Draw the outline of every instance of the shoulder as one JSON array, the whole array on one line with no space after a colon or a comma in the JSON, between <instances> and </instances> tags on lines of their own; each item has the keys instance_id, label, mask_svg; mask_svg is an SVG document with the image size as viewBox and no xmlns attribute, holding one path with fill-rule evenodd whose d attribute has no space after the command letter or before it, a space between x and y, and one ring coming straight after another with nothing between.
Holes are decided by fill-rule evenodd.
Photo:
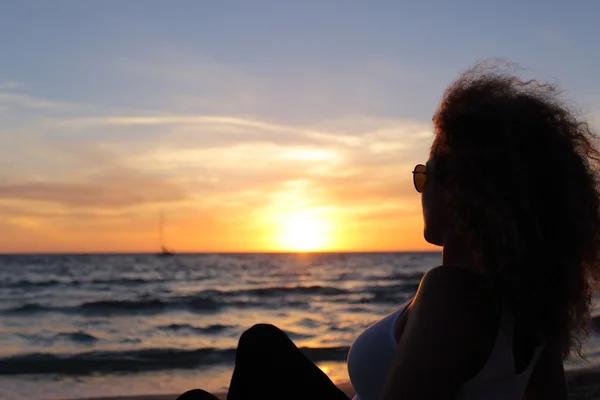
<instances>
[{"instance_id":1,"label":"shoulder","mask_svg":"<svg viewBox=\"0 0 600 400\"><path fill-rule=\"evenodd\" d=\"M499 303L492 294L485 278L466 268L450 266L440 266L432 269L425 274L421 281L411 309L411 318L419 319L431 328L434 324L438 328L453 326L459 334L469 336L482 333L482 329L494 329L498 321L501 308Z\"/></svg>"},{"instance_id":2,"label":"shoulder","mask_svg":"<svg viewBox=\"0 0 600 400\"><path fill-rule=\"evenodd\" d=\"M492 300L492 296L485 278L469 269L463 267L451 266L438 266L428 271L421 280L418 291L417 297L439 297L443 295L450 295L458 301L468 299L473 300L474 296L482 297L482 300Z\"/></svg>"}]
</instances>

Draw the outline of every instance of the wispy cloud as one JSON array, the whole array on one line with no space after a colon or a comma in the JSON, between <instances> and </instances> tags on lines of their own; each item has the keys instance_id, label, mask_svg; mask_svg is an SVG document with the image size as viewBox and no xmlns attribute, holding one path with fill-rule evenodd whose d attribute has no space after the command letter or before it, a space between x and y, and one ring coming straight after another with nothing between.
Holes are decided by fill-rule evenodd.
<instances>
[{"instance_id":1,"label":"wispy cloud","mask_svg":"<svg viewBox=\"0 0 600 400\"><path fill-rule=\"evenodd\" d=\"M0 198L42 201L62 204L69 207L86 207L109 208L129 207L149 203L163 203L185 199L185 192L175 184L151 177L140 175L125 175L120 173L115 175L101 176L89 182L30 182L14 184L0 184Z\"/></svg>"},{"instance_id":2,"label":"wispy cloud","mask_svg":"<svg viewBox=\"0 0 600 400\"><path fill-rule=\"evenodd\" d=\"M0 90L0 105L24 108L29 109L65 109L73 105L62 102L49 100L28 95L27 94L3 91Z\"/></svg>"},{"instance_id":3,"label":"wispy cloud","mask_svg":"<svg viewBox=\"0 0 600 400\"><path fill-rule=\"evenodd\" d=\"M321 130L267 122L253 119L226 116L168 115L166 116L110 116L98 118L93 117L68 119L64 121L64 125L80 128L99 126L143 126L182 127L192 136L200 137L210 135L215 142L220 139L217 135L224 137L231 135L237 140L252 140L253 132L259 134L262 141L267 140L278 141L287 137L300 137L325 141L336 142L348 145L358 145L359 141L352 135L341 132L329 132ZM241 133L247 137L240 137Z\"/></svg>"}]
</instances>

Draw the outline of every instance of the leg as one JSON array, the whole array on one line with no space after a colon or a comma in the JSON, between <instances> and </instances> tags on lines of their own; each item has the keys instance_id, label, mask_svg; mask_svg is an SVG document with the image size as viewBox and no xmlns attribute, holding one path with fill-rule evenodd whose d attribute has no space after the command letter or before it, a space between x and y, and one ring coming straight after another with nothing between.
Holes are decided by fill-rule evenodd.
<instances>
[{"instance_id":1,"label":"leg","mask_svg":"<svg viewBox=\"0 0 600 400\"><path fill-rule=\"evenodd\" d=\"M239 341L236 356L236 363L227 398L229 400L242 400L255 399L259 400L278 399L313 399L320 398L330 400L348 400L347 396L331 382L329 378L298 349L285 333L272 325L258 324L243 333Z\"/></svg>"}]
</instances>

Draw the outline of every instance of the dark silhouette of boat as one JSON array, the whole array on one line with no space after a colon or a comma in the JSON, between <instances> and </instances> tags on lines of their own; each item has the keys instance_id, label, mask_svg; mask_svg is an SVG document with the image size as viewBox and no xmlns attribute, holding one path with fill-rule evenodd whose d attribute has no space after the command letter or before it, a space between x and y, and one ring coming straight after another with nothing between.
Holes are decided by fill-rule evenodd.
<instances>
[{"instance_id":1,"label":"dark silhouette of boat","mask_svg":"<svg viewBox=\"0 0 600 400\"><path fill-rule=\"evenodd\" d=\"M162 247L161 251L158 253L156 254L160 257L163 257L172 256L176 254L172 251L166 248L167 247Z\"/></svg>"},{"instance_id":2,"label":"dark silhouette of boat","mask_svg":"<svg viewBox=\"0 0 600 400\"><path fill-rule=\"evenodd\" d=\"M157 253L157 256L162 257L167 257L175 255L173 251L168 249L164 244L164 213L161 213L159 227L159 239L161 250L161 251Z\"/></svg>"}]
</instances>

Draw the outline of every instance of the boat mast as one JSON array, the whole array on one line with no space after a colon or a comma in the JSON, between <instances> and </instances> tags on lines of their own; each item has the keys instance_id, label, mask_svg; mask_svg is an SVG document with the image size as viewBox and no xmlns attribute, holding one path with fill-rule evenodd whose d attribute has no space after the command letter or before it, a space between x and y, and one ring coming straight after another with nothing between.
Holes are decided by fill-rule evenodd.
<instances>
[{"instance_id":1,"label":"boat mast","mask_svg":"<svg viewBox=\"0 0 600 400\"><path fill-rule=\"evenodd\" d=\"M159 225L159 236L160 248L164 250L164 211L161 211Z\"/></svg>"}]
</instances>

